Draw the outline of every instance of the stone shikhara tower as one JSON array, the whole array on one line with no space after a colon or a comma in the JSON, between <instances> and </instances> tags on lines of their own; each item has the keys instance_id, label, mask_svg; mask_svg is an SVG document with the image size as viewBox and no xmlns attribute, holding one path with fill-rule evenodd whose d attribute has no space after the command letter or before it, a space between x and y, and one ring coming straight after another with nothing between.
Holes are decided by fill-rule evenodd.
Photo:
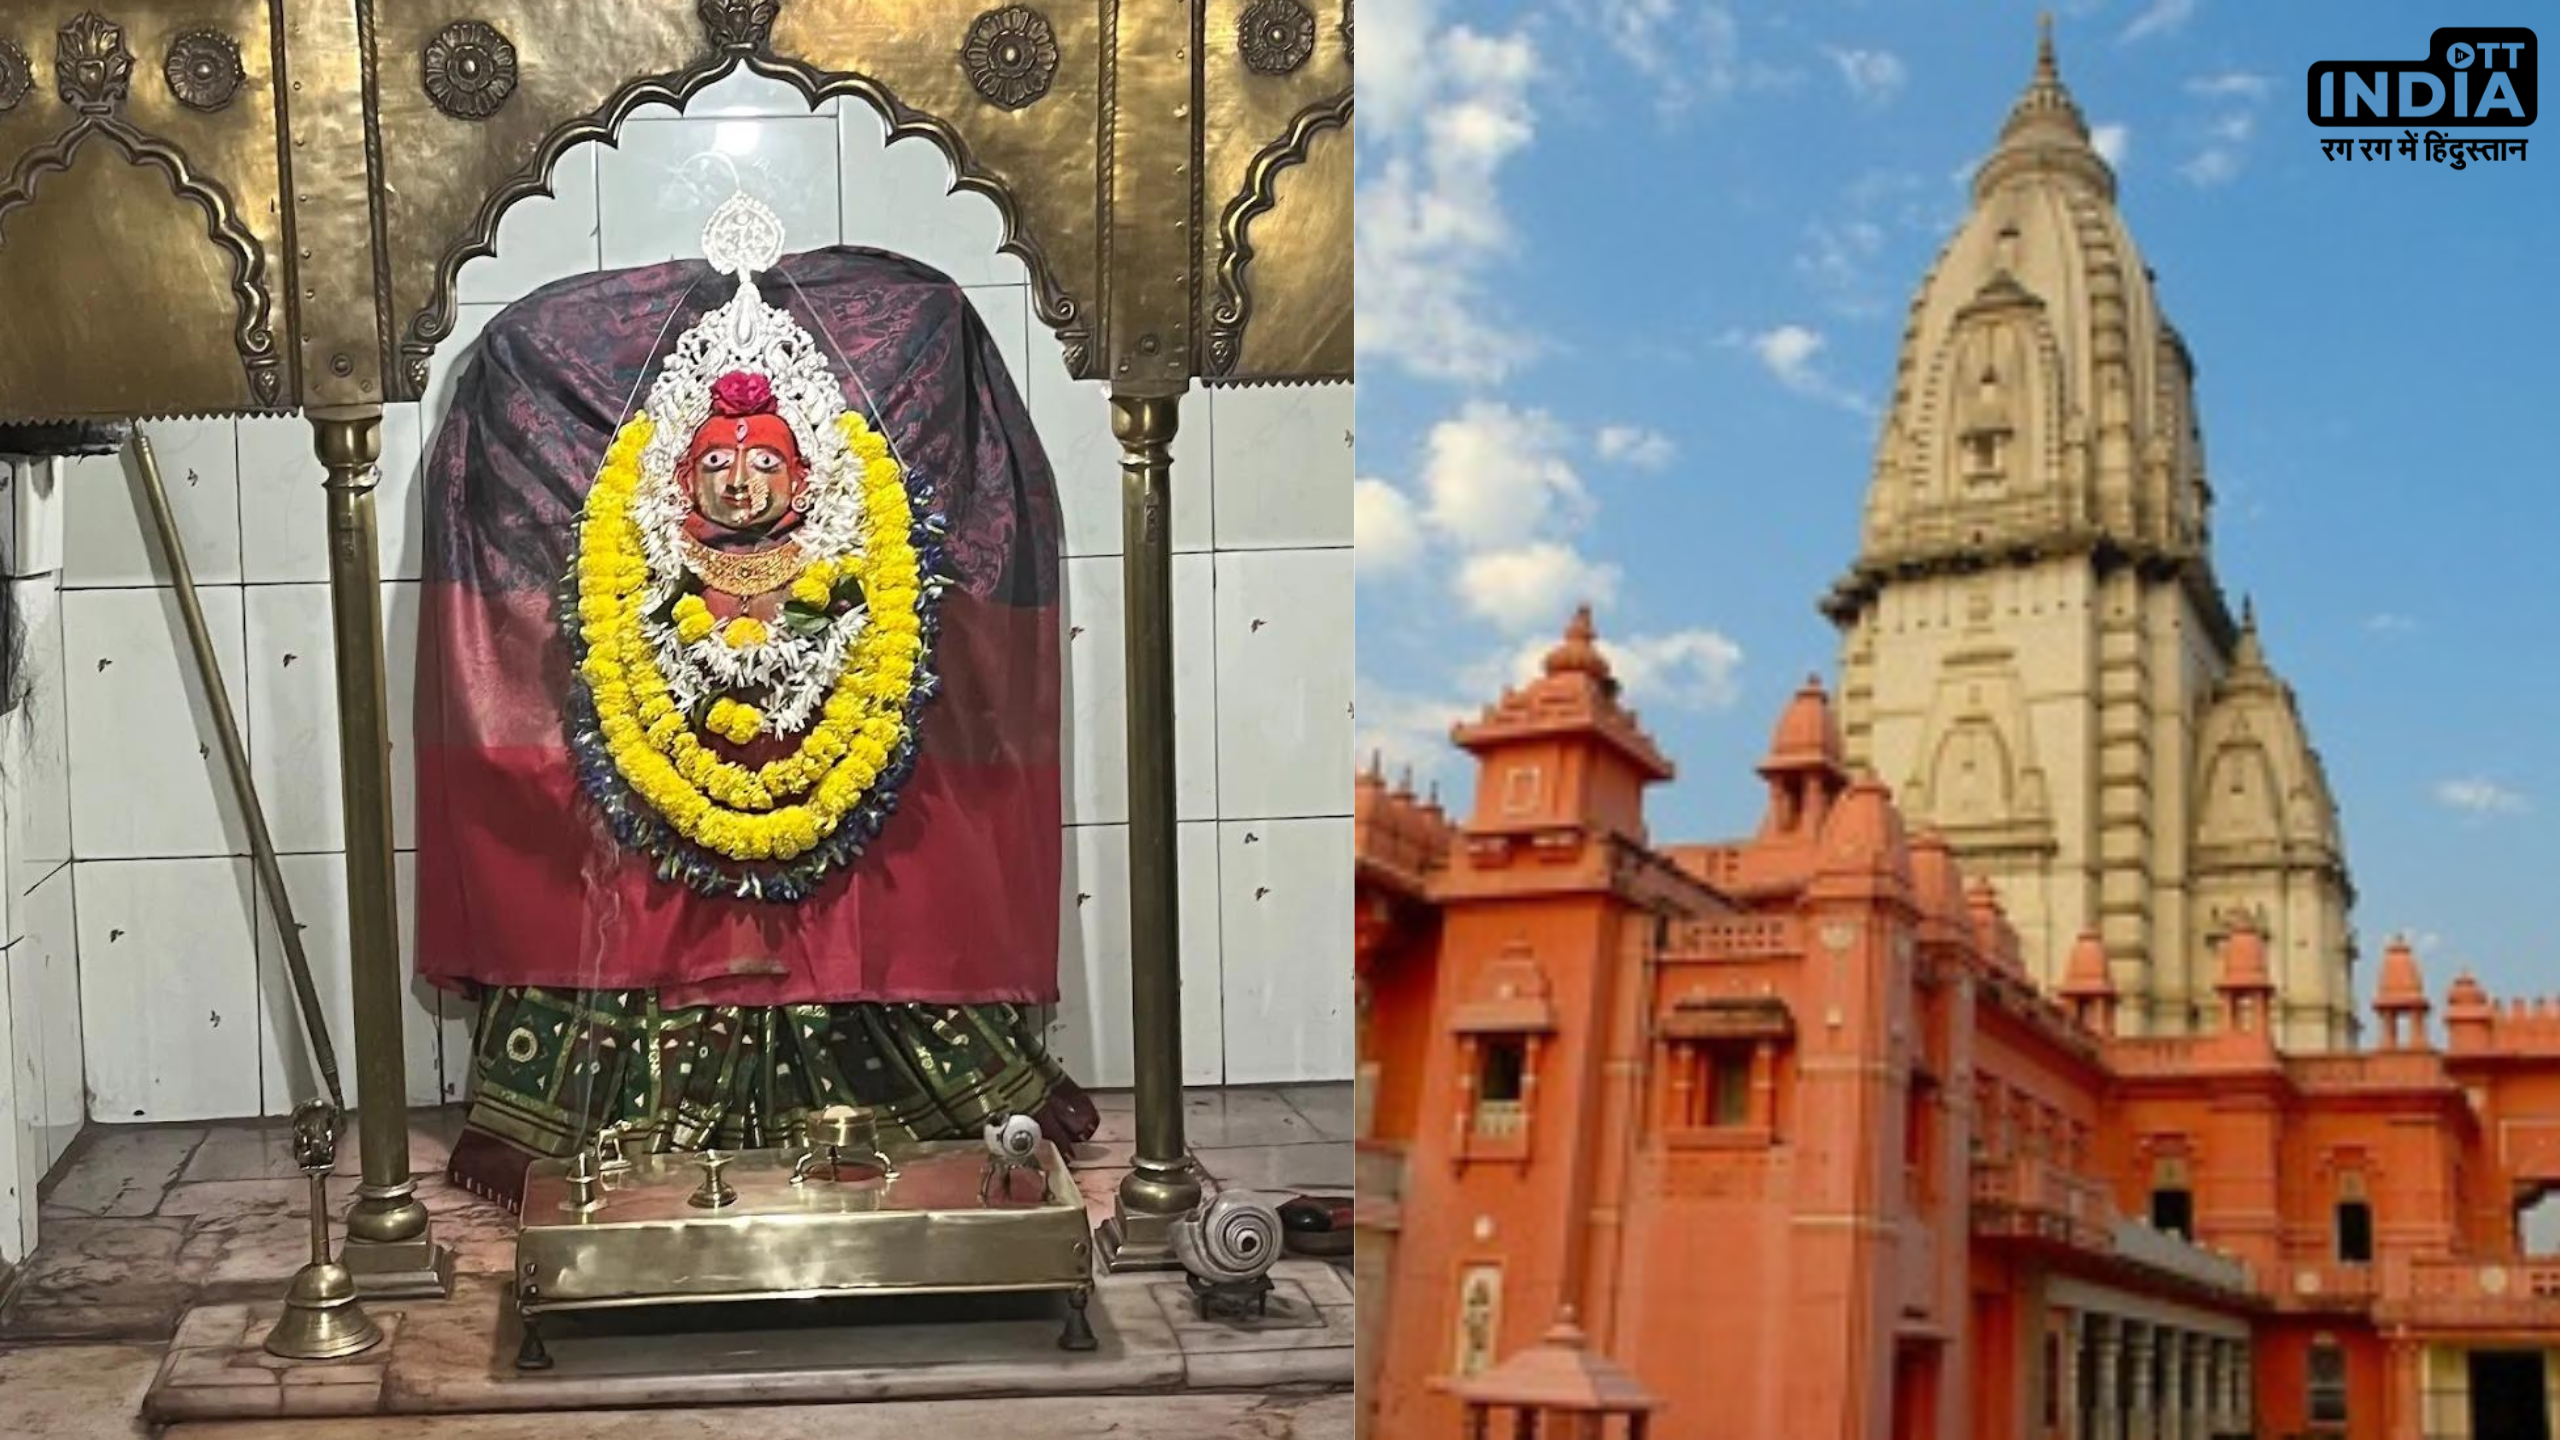
<instances>
[{"instance_id":1,"label":"stone shikhara tower","mask_svg":"<svg viewBox=\"0 0 2560 1440\"><path fill-rule=\"evenodd\" d=\"M2115 205L2115 179L2058 75L2048 35L2031 81L1974 181L1974 208L1926 278L1912 306L1871 483L1859 556L1823 607L1843 632L1843 736L1850 760L1891 785L1907 811L1942 832L1967 871L1996 881L2038 977L2054 985L2081 930L2101 936L2128 1034L2187 1034L2213 1015L2214 950L2234 914L2246 910L2266 939L2278 992L2279 1039L2294 1051L2347 1046L2353 1037L2351 894L2334 801L2289 689L2267 665L2248 616L2234 620L2211 566L2208 479L2193 398L2194 367Z\"/></svg>"}]
</instances>

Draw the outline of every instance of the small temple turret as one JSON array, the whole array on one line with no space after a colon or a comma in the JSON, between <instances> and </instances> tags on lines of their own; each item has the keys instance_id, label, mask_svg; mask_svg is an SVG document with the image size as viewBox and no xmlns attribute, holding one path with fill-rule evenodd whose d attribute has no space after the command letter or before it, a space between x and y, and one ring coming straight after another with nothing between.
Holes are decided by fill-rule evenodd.
<instances>
[{"instance_id":1,"label":"small temple turret","mask_svg":"<svg viewBox=\"0 0 2560 1440\"><path fill-rule=\"evenodd\" d=\"M1561 641L1545 655L1539 676L1511 690L1474 720L1454 727L1452 739L1482 762L1470 831L1484 833L1576 829L1643 840L1642 789L1673 778L1675 770L1621 699L1619 682L1599 646L1591 608L1585 604L1573 616Z\"/></svg>"},{"instance_id":2,"label":"small temple turret","mask_svg":"<svg viewBox=\"0 0 2560 1440\"><path fill-rule=\"evenodd\" d=\"M2268 964L2265 945L2254 918L2244 911L2233 915L2221 947L2221 973L2215 985L2223 1000L2224 1037L2248 1037L2267 1042L2269 1035L2269 1006L2276 989Z\"/></svg>"},{"instance_id":3,"label":"small temple turret","mask_svg":"<svg viewBox=\"0 0 2560 1440\"><path fill-rule=\"evenodd\" d=\"M2406 937L2395 937L2385 950L2373 1008L2382 1021L2384 1049L2423 1048L2426 1042L2425 1021L2430 1007L2418 962Z\"/></svg>"},{"instance_id":4,"label":"small temple turret","mask_svg":"<svg viewBox=\"0 0 2560 1440\"><path fill-rule=\"evenodd\" d=\"M2095 929L2084 928L2072 948L2060 994L2077 1022L2100 1036L2113 1035L2117 993L2109 973L2104 944Z\"/></svg>"},{"instance_id":5,"label":"small temple turret","mask_svg":"<svg viewBox=\"0 0 2560 1440\"><path fill-rule=\"evenodd\" d=\"M1785 707L1774 730L1769 750L1757 769L1768 785L1768 802L1761 829L1763 839L1819 833L1830 810L1850 782L1839 732L1827 692L1818 676L1809 676Z\"/></svg>"}]
</instances>

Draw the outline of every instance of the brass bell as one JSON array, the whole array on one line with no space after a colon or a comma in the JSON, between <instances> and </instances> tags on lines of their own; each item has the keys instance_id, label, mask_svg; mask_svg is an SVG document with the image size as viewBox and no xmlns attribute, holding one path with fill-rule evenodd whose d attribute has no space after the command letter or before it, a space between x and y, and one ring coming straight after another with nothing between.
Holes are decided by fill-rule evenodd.
<instances>
[{"instance_id":1,"label":"brass bell","mask_svg":"<svg viewBox=\"0 0 2560 1440\"><path fill-rule=\"evenodd\" d=\"M283 1313L264 1341L265 1350L280 1357L310 1360L332 1359L359 1353L381 1342L381 1332L360 1307L351 1273L330 1257L326 1177L335 1160L337 1111L325 1102L312 1100L297 1108L293 1121L296 1164L309 1176L313 1257L290 1281Z\"/></svg>"}]
</instances>

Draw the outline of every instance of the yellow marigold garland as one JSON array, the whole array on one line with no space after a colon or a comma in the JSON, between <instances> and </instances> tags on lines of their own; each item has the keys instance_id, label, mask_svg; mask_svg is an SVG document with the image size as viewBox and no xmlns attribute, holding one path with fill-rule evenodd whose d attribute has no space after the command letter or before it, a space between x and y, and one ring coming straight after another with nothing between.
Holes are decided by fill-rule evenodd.
<instances>
[{"instance_id":1,"label":"yellow marigold garland","mask_svg":"<svg viewBox=\"0 0 2560 1440\"><path fill-rule=\"evenodd\" d=\"M579 672L589 688L606 748L624 781L681 835L715 853L740 861L792 860L832 833L869 790L897 744L922 653L921 586L904 478L881 437L850 411L838 422L861 467L865 526L863 554L815 564L794 581L793 598L820 605L845 575L860 579L870 612L819 715L792 754L750 770L702 746L676 707L641 623L648 571L630 506L654 422L638 414L618 432L586 503L578 536L577 611L587 649ZM707 727L734 740L753 736L763 719L754 707L724 697L704 718ZM673 607L678 637L689 643L711 633L716 623L696 595ZM741 645L740 626L760 623L733 619L722 638Z\"/></svg>"}]
</instances>

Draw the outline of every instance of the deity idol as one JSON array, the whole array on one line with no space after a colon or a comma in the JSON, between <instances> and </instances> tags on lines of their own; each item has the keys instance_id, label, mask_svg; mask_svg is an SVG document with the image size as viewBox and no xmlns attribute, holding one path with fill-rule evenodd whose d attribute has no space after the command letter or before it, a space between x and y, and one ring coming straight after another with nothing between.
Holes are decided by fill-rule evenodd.
<instances>
[{"instance_id":1,"label":"deity idol","mask_svg":"<svg viewBox=\"0 0 2560 1440\"><path fill-rule=\"evenodd\" d=\"M1091 1133L1092 1107L1047 1055L1024 1007L1058 998L1057 519L1054 481L985 332L949 281L894 257L832 250L788 262L798 315L767 303L754 278L780 262L780 226L762 206L736 199L715 216L704 249L736 290L653 354L700 287L699 267L669 266L552 286L493 320L430 467L429 612L421 636L419 970L480 1000L472 1117L451 1166L464 1185L512 1201L529 1158L562 1154L607 1123L658 1149L779 1145L809 1111L847 1101L875 1107L890 1138L971 1135L993 1114L1034 1111L1062 1142ZM562 523L526 523L579 448L603 459ZM550 644L514 599L541 569L565 575ZM598 421L627 403L643 366L655 372L644 402L604 432ZM826 334L871 340L850 361ZM664 321L649 332L616 321L636 311ZM556 695L555 729L527 728Z\"/></svg>"}]
</instances>

